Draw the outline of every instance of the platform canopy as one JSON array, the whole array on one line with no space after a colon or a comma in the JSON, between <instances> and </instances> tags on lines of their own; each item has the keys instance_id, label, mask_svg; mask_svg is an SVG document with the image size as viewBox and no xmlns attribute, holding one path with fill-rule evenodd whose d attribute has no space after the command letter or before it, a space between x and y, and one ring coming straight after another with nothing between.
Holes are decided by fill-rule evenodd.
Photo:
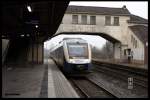
<instances>
[{"instance_id":1,"label":"platform canopy","mask_svg":"<svg viewBox=\"0 0 150 100\"><path fill-rule=\"evenodd\" d=\"M25 1L19 0L21 1L5 1L1 2L2 12L2 18L1 16L2 24L1 22L2 30L2 38L12 39L21 38L36 38L37 36L42 38L43 40L44 41L51 37L57 30L60 24L65 12L67 7L68 7L69 1L53 1L49 0L33 1Z\"/></svg>"}]
</instances>

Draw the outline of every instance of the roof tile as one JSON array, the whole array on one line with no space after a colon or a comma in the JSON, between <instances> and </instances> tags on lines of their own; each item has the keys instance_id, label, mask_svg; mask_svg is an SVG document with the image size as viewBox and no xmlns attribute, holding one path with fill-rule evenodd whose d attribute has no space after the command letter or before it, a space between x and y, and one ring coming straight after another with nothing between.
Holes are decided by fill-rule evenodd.
<instances>
[{"instance_id":1,"label":"roof tile","mask_svg":"<svg viewBox=\"0 0 150 100\"><path fill-rule=\"evenodd\" d=\"M99 7L85 6L68 6L67 11L66 9L66 13L85 13L96 14L94 13L98 14L113 15L130 15L130 13L127 8L122 7L124 8L115 8L103 7Z\"/></svg>"},{"instance_id":2,"label":"roof tile","mask_svg":"<svg viewBox=\"0 0 150 100\"><path fill-rule=\"evenodd\" d=\"M146 43L148 40L148 27L143 25L135 25L133 26L129 26L129 27L136 36L144 43Z\"/></svg>"},{"instance_id":3,"label":"roof tile","mask_svg":"<svg viewBox=\"0 0 150 100\"><path fill-rule=\"evenodd\" d=\"M131 15L130 18L131 19L127 22L131 23L142 24L148 24L148 20L141 17L135 15Z\"/></svg>"}]
</instances>

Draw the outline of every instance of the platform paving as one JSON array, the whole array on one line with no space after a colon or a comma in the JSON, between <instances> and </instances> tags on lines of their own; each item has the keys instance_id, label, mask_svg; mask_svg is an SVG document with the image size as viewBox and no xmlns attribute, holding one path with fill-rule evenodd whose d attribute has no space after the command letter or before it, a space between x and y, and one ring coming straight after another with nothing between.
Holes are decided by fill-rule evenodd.
<instances>
[{"instance_id":1,"label":"platform paving","mask_svg":"<svg viewBox=\"0 0 150 100\"><path fill-rule=\"evenodd\" d=\"M75 91L64 75L62 73L53 61L54 60L48 59L46 60L44 60L44 64L26 64L18 65L12 64L14 65L8 64L3 67L2 68L2 97L5 98L79 98L78 94Z\"/></svg>"},{"instance_id":2,"label":"platform paving","mask_svg":"<svg viewBox=\"0 0 150 100\"><path fill-rule=\"evenodd\" d=\"M5 98L39 98L40 93L41 89L41 86L44 73L45 65L37 65L33 64L35 65L8 65L3 67L2 70L2 97Z\"/></svg>"},{"instance_id":3,"label":"platform paving","mask_svg":"<svg viewBox=\"0 0 150 100\"><path fill-rule=\"evenodd\" d=\"M48 61L48 98L56 98L54 97L61 98L79 98L78 94L77 94L71 85L62 73L58 68L54 62L50 59Z\"/></svg>"}]
</instances>

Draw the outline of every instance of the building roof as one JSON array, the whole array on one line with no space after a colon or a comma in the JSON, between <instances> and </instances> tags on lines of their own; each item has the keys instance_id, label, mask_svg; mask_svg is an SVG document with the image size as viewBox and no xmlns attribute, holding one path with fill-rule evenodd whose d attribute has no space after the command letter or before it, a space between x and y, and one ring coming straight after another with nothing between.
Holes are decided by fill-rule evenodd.
<instances>
[{"instance_id":1,"label":"building roof","mask_svg":"<svg viewBox=\"0 0 150 100\"><path fill-rule=\"evenodd\" d=\"M130 15L130 13L126 7L124 6L121 8L114 8L104 7L100 7L86 6L68 6L67 11L66 9L66 13L81 13L96 14L111 15Z\"/></svg>"},{"instance_id":2,"label":"building roof","mask_svg":"<svg viewBox=\"0 0 150 100\"><path fill-rule=\"evenodd\" d=\"M148 40L148 27L143 25L136 25L132 26L129 26L129 27L134 34L145 44Z\"/></svg>"},{"instance_id":3,"label":"building roof","mask_svg":"<svg viewBox=\"0 0 150 100\"><path fill-rule=\"evenodd\" d=\"M131 14L130 16L130 20L127 21L130 23L143 24L148 24L148 20L138 16L134 15Z\"/></svg>"}]
</instances>

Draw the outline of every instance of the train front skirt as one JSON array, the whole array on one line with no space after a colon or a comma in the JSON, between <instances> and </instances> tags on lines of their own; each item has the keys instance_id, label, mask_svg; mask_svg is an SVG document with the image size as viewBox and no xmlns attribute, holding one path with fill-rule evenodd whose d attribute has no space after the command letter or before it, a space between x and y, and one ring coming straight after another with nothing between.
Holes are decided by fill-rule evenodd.
<instances>
[{"instance_id":1,"label":"train front skirt","mask_svg":"<svg viewBox=\"0 0 150 100\"><path fill-rule=\"evenodd\" d=\"M91 72L91 63L83 64L73 64L65 62L63 69L64 72L67 73L73 74L74 72L74 74L77 73L86 73Z\"/></svg>"}]
</instances>

